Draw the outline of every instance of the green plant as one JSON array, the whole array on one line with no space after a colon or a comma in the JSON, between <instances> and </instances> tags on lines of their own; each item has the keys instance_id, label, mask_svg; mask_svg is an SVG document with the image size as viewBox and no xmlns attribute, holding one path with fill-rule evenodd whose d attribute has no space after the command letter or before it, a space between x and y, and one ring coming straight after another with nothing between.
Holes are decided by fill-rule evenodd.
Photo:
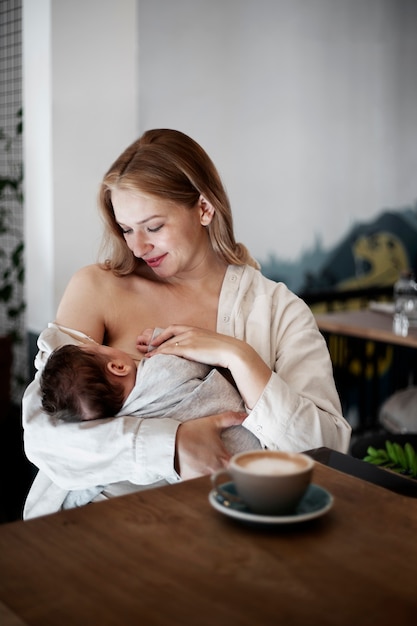
<instances>
[{"instance_id":1,"label":"green plant","mask_svg":"<svg viewBox=\"0 0 417 626\"><path fill-rule=\"evenodd\" d=\"M0 176L0 310L1 314L0 323L6 329L1 334L9 334L14 342L21 341L21 318L25 308L25 304L23 296L24 268L24 251L23 234L18 227L15 214L16 208L22 207L23 201L23 167L22 160L15 161L12 157L13 149L16 143L20 141L22 133L22 112L20 109L16 114L17 120L14 135L7 134L4 129L0 129L0 144L4 157L4 170Z\"/></svg>"},{"instance_id":2,"label":"green plant","mask_svg":"<svg viewBox=\"0 0 417 626\"><path fill-rule=\"evenodd\" d=\"M377 449L371 446L367 450L367 454L364 458L364 461L383 467L390 469L395 472L417 478L417 454L413 446L408 442L403 446L396 442L392 443L388 439L385 443L385 448Z\"/></svg>"}]
</instances>

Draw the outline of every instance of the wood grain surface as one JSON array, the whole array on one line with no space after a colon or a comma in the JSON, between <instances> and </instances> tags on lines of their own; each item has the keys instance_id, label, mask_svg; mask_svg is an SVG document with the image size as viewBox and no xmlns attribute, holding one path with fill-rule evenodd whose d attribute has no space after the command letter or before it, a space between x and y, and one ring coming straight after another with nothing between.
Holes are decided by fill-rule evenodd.
<instances>
[{"instance_id":1,"label":"wood grain surface","mask_svg":"<svg viewBox=\"0 0 417 626\"><path fill-rule=\"evenodd\" d=\"M329 490L335 498L334 507L321 518L300 524L273 526L253 526L230 519L212 508L208 501L210 482L208 477L150 490L24 522L14 522L0 527L0 601L5 612L0 614L2 626L25 624L44 626L94 625L143 626L179 624L199 626L293 624L329 625L406 624L414 622L417 611L416 575L417 571L417 501L316 463L313 481ZM12 621L17 615L21 622Z\"/></svg>"},{"instance_id":2,"label":"wood grain surface","mask_svg":"<svg viewBox=\"0 0 417 626\"><path fill-rule=\"evenodd\" d=\"M409 328L409 334L405 337L394 334L392 330L392 315L373 311L367 310L359 310L345 311L316 315L316 320L319 328L322 332L326 332L373 340L395 345L417 348L417 328Z\"/></svg>"}]
</instances>

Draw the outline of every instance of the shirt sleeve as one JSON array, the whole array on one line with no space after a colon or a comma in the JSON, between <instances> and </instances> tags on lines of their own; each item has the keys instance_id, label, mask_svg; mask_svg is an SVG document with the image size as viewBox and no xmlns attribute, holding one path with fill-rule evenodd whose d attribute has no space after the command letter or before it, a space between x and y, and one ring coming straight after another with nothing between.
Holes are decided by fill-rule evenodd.
<instances>
[{"instance_id":1,"label":"shirt sleeve","mask_svg":"<svg viewBox=\"0 0 417 626\"><path fill-rule=\"evenodd\" d=\"M277 373L273 372L269 382L260 398L243 425L256 435L265 447L272 449L280 449L296 451L304 451L324 446L346 453L349 447L351 432L351 428L344 418L335 410L327 410L320 407L316 402L313 396L302 396L292 391L290 387Z\"/></svg>"},{"instance_id":2,"label":"shirt sleeve","mask_svg":"<svg viewBox=\"0 0 417 626\"><path fill-rule=\"evenodd\" d=\"M348 450L351 432L351 427L342 415L340 401L335 386L330 358L324 339L316 326L315 321L309 309L300 300L297 307L298 315L292 315L292 322L286 328L279 340L277 353L270 379L257 403L244 423L261 441L265 447L273 449L285 449L301 451L323 446L343 452Z\"/></svg>"},{"instance_id":3,"label":"shirt sleeve","mask_svg":"<svg viewBox=\"0 0 417 626\"><path fill-rule=\"evenodd\" d=\"M271 376L261 396L244 423L266 448L302 451L324 446L346 453L350 444L351 428L343 416L339 397L335 385L331 360L325 340L318 328L313 314L305 302L289 290L284 284L271 281L252 268L240 268L233 267L228 275L219 313L219 332L232 335L249 343L271 369Z\"/></svg>"}]
</instances>

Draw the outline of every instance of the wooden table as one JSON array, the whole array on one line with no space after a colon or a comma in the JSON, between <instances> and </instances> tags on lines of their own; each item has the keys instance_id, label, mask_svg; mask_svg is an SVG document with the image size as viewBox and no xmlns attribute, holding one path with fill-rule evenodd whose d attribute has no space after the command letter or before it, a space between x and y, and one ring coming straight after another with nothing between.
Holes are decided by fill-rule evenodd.
<instances>
[{"instance_id":1,"label":"wooden table","mask_svg":"<svg viewBox=\"0 0 417 626\"><path fill-rule=\"evenodd\" d=\"M316 315L316 320L320 330L325 332L372 340L406 347L417 348L417 328L410 328L408 334L405 338L392 332L392 315L385 313L376 312L368 309L363 309L359 310L345 311Z\"/></svg>"},{"instance_id":2,"label":"wooden table","mask_svg":"<svg viewBox=\"0 0 417 626\"><path fill-rule=\"evenodd\" d=\"M24 522L15 522L0 526L0 621L2 625L76 626L185 625L207 626L302 625L320 626L393 624L402 625L414 623L417 613L417 500L387 490L316 462L314 482L328 489L336 499L333 508L321 518L293 526L255 527L230 519L212 508L207 500L211 482L207 477L138 493Z\"/></svg>"}]
</instances>

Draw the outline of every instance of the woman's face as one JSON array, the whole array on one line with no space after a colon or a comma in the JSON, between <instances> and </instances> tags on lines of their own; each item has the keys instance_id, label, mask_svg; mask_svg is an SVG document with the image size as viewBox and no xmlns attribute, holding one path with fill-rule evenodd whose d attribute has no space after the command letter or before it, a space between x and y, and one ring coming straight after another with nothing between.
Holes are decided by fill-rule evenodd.
<instances>
[{"instance_id":1,"label":"woman's face","mask_svg":"<svg viewBox=\"0 0 417 626\"><path fill-rule=\"evenodd\" d=\"M116 221L122 230L127 245L136 257L141 259L160 277L167 278L181 275L198 268L212 256L213 252L207 231L204 226L212 220L207 215L204 205L199 202L195 208L191 209L154 196L117 189L112 192L111 197Z\"/></svg>"}]
</instances>

